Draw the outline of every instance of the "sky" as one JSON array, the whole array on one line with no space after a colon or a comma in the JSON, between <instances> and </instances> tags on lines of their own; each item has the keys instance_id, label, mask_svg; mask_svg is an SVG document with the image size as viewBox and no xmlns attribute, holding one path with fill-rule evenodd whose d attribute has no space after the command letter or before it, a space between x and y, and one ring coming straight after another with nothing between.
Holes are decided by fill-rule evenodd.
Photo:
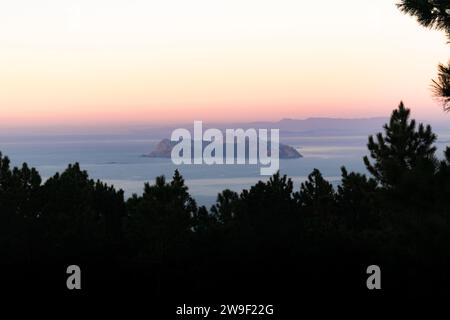
<instances>
[{"instance_id":1,"label":"sky","mask_svg":"<svg viewBox=\"0 0 450 320\"><path fill-rule=\"evenodd\" d=\"M432 97L430 86L439 62L445 63L450 57L450 51L443 33L422 28L412 17L403 15L395 6L396 0L325 0L321 1L285 0L78 0L0 0L0 126L96 125L138 123L173 123L197 120L217 122L271 120L275 121L284 118L331 117L352 118L359 117L388 116L401 100L421 119L450 119Z\"/></svg>"}]
</instances>

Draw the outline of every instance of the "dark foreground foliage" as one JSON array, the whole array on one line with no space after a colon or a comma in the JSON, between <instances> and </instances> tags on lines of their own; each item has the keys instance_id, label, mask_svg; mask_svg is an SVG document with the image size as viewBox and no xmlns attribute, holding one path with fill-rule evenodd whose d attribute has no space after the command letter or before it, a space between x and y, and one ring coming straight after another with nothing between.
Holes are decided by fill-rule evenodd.
<instances>
[{"instance_id":1,"label":"dark foreground foliage","mask_svg":"<svg viewBox=\"0 0 450 320\"><path fill-rule=\"evenodd\" d=\"M0 155L0 255L5 285L27 291L45 288L50 291L64 291L67 265L78 264L83 271L83 289L87 292L101 292L123 296L144 290L148 296L165 297L200 297L207 299L250 297L280 302L284 297L319 297L328 294L360 296L375 295L366 288L366 268L374 263L382 268L382 294L417 296L445 294L450 282L450 148L438 159L434 145L436 138L429 126L418 125L409 118L409 111L401 104L384 128L384 132L368 139L369 156L364 159L370 176L342 169L342 182L336 189L323 178L319 170L314 170L298 191L294 189L292 180L278 173L265 182L260 182L240 194L226 189L218 195L216 204L209 209L197 206L179 172L169 181L159 176L154 185L146 184L143 195L124 200L123 191L91 179L76 163L42 183L39 173L25 164L20 168L11 168L8 158Z\"/></svg>"}]
</instances>

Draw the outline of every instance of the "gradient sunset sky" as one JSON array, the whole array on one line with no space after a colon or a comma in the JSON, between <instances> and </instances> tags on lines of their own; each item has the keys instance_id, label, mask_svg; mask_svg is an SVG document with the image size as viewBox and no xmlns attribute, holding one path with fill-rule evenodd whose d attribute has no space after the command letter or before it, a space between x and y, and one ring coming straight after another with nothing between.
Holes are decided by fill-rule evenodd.
<instances>
[{"instance_id":1,"label":"gradient sunset sky","mask_svg":"<svg viewBox=\"0 0 450 320\"><path fill-rule=\"evenodd\" d=\"M413 115L425 119L450 118L431 97L430 83L437 71L437 64L448 60L450 53L444 34L424 29L411 17L403 15L395 6L396 0L328 0L322 1L280 0L85 0L16 0L0 2L0 126L184 122L198 120L219 122L232 121L277 120L284 118L303 118L313 116L344 117L388 116L401 99L413 110Z\"/></svg>"}]
</instances>

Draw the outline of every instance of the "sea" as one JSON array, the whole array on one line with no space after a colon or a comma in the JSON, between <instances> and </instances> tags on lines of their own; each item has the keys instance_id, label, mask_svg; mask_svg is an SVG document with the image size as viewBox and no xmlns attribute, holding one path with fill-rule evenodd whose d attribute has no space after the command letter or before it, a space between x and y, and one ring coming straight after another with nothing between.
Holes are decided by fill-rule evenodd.
<instances>
[{"instance_id":1,"label":"sea","mask_svg":"<svg viewBox=\"0 0 450 320\"><path fill-rule=\"evenodd\" d=\"M124 190L126 198L136 194L142 194L145 182L154 183L156 177L163 175L169 180L177 168L184 177L191 194L200 205L210 206L214 204L218 193L227 188L237 192L247 189L259 181L265 181L270 177L260 176L260 165L174 165L170 159L162 159L142 157L151 151L160 140L138 135L73 135L46 135L40 136L8 135L0 136L0 152L9 157L13 165L18 166L25 162L38 170L44 181L58 172L62 172L70 163L78 162L91 178L101 180ZM319 169L325 178L337 186L340 180L342 165L350 171L367 173L362 158L368 154L367 145L368 135L328 136L301 136L282 137L281 142L294 147L302 154L303 158L280 160L280 172L293 179L295 190L299 189L300 185L315 168ZM450 134L441 134L437 143L439 156L450 142Z\"/></svg>"}]
</instances>

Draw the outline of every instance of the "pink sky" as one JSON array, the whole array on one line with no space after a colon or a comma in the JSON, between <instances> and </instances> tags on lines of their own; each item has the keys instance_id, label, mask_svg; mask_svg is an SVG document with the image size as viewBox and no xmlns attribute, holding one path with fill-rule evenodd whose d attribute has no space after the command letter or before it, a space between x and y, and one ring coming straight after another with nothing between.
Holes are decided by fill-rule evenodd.
<instances>
[{"instance_id":1,"label":"pink sky","mask_svg":"<svg viewBox=\"0 0 450 320\"><path fill-rule=\"evenodd\" d=\"M450 52L443 34L420 27L414 19L399 13L393 0L300 1L296 0L191 0L144 1L138 0L83 0L79 1L59 0L20 0L0 4L0 126L18 126L182 122L197 120L220 122L233 121L278 120L282 118L303 118L312 116L353 117L388 116L401 99L413 110L413 115L425 119L450 118L431 97L430 85L438 63L447 61Z\"/></svg>"}]
</instances>

